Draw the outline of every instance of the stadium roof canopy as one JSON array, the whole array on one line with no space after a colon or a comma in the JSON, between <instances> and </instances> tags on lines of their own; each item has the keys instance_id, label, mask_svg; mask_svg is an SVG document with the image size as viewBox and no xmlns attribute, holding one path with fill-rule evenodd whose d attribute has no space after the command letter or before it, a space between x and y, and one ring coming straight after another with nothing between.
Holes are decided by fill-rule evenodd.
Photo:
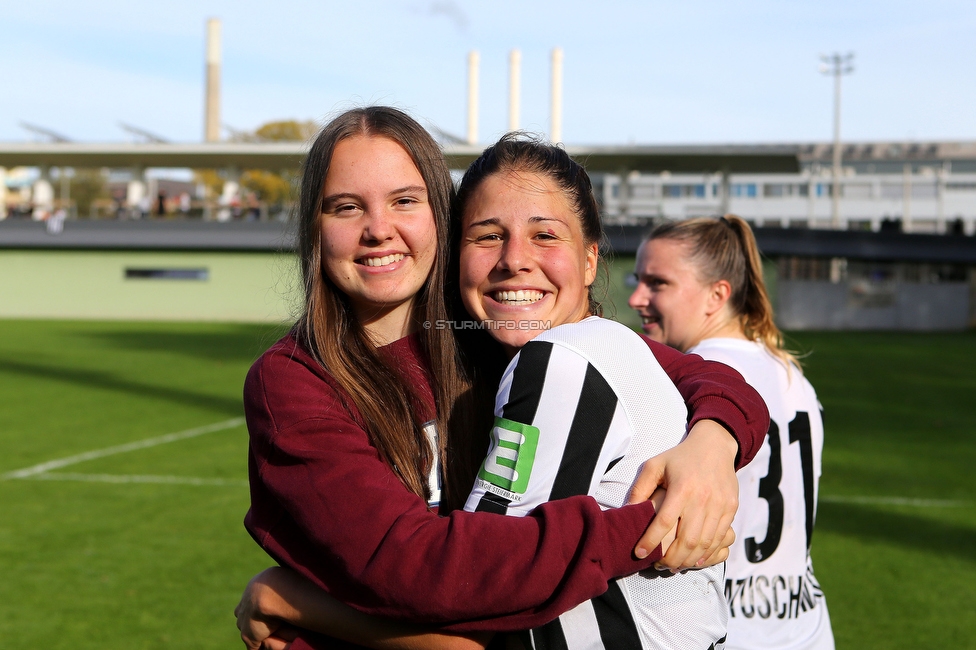
<instances>
[{"instance_id":1,"label":"stadium roof canopy","mask_svg":"<svg viewBox=\"0 0 976 650\"><path fill-rule=\"evenodd\" d=\"M0 143L0 167L33 166L96 168L141 168L152 167L261 169L276 170L297 168L307 153L308 144L295 142L233 142L180 144L168 143L81 143L74 142ZM706 173L711 172L744 173L796 173L805 165L830 165L833 151L831 142L786 144L570 146L566 149L592 172ZM976 159L976 141L893 142L844 142L842 152L843 165L857 167L863 171L902 168L905 164L938 166L950 163L971 172ZM482 145L444 144L444 152L453 168L464 168L483 151Z\"/></svg>"},{"instance_id":2,"label":"stadium roof canopy","mask_svg":"<svg viewBox=\"0 0 976 650\"><path fill-rule=\"evenodd\" d=\"M621 171L691 173L726 172L731 173L795 173L800 170L799 147L792 145L660 145L654 146L568 146L567 151L589 171L617 173ZM444 151L452 167L465 168L482 152L483 148L476 146L445 147Z\"/></svg>"},{"instance_id":3,"label":"stadium roof canopy","mask_svg":"<svg viewBox=\"0 0 976 650\"><path fill-rule=\"evenodd\" d=\"M294 229L286 222L256 222L234 221L224 223L179 219L127 221L109 220L68 220L59 234L48 233L43 222L8 219L0 222L0 249L138 250L285 251L294 250ZM801 228L756 228L754 232L762 253L769 257L791 256L828 258L835 257L872 261L931 262L976 265L976 237L881 232L817 230ZM611 248L618 255L634 254L647 230L647 226L607 226L606 230Z\"/></svg>"},{"instance_id":4,"label":"stadium roof canopy","mask_svg":"<svg viewBox=\"0 0 976 650\"><path fill-rule=\"evenodd\" d=\"M0 167L32 166L91 168L146 168L150 167L263 169L274 170L297 168L308 151L307 143L208 143L186 144L154 143L0 143ZM735 173L794 173L799 171L799 147L794 145L677 145L673 146L567 146L568 152L593 172L619 172L624 171L690 173L720 172ZM482 146L446 145L443 152L453 168L464 168L482 152Z\"/></svg>"},{"instance_id":5,"label":"stadium roof canopy","mask_svg":"<svg viewBox=\"0 0 976 650\"><path fill-rule=\"evenodd\" d=\"M251 168L277 170L299 167L308 147L303 143L216 143L180 144L158 143L52 143L0 143L0 166L8 167L23 166L73 167L78 168L146 168L150 167L191 168Z\"/></svg>"}]
</instances>

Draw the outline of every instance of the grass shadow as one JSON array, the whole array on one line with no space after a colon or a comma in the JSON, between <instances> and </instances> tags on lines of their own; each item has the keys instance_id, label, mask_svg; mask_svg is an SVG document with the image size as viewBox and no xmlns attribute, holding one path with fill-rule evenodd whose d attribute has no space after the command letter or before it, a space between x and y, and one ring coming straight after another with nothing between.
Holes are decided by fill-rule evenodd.
<instances>
[{"instance_id":1,"label":"grass shadow","mask_svg":"<svg viewBox=\"0 0 976 650\"><path fill-rule=\"evenodd\" d=\"M846 503L821 503L818 509L816 529L860 539L901 545L916 554L921 558L932 555L954 556L967 562L976 563L976 528L943 522L933 519L865 505Z\"/></svg>"},{"instance_id":2,"label":"grass shadow","mask_svg":"<svg viewBox=\"0 0 976 650\"><path fill-rule=\"evenodd\" d=\"M166 400L180 405L220 412L232 416L238 416L243 414L242 398L229 398L205 394L169 387L147 384L119 378L109 373L96 371L53 367L0 358L0 370L34 378L65 382L86 388L96 388L123 393L138 397Z\"/></svg>"},{"instance_id":3,"label":"grass shadow","mask_svg":"<svg viewBox=\"0 0 976 650\"><path fill-rule=\"evenodd\" d=\"M210 361L250 363L256 359L268 348L288 331L290 325L227 324L218 326L219 331L198 331L175 329L173 325L85 333L86 337L99 341L113 349L173 353Z\"/></svg>"}]
</instances>

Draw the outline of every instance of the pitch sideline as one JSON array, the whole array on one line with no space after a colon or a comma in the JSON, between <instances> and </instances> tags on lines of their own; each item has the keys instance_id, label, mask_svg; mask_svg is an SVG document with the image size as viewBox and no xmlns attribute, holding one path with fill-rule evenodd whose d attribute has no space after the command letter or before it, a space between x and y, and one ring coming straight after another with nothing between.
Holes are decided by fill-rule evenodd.
<instances>
[{"instance_id":1,"label":"pitch sideline","mask_svg":"<svg viewBox=\"0 0 976 650\"><path fill-rule=\"evenodd\" d=\"M17 470L0 475L0 480L22 479L35 477L39 478L47 472L83 462L108 456L149 448L160 445L187 439L240 426L246 421L242 416L213 424L124 444L91 451L59 459L49 461L23 469Z\"/></svg>"},{"instance_id":2,"label":"pitch sideline","mask_svg":"<svg viewBox=\"0 0 976 650\"><path fill-rule=\"evenodd\" d=\"M136 483L145 484L188 485L198 486L221 486L248 487L248 481L240 479L203 478L197 477L169 475L123 475L101 474L65 473L42 473L27 478L31 480L60 481L94 482L101 483L126 484Z\"/></svg>"},{"instance_id":3,"label":"pitch sideline","mask_svg":"<svg viewBox=\"0 0 976 650\"><path fill-rule=\"evenodd\" d=\"M213 424L124 444L91 451L43 463L0 475L0 480L24 479L113 483L142 483L227 486L247 486L246 480L157 475L123 475L68 473L49 473L53 470L104 457L153 447L231 428L244 424L245 418L238 417ZM849 503L871 505L898 505L918 507L967 507L971 505L968 501L927 499L881 496L838 496L822 495L818 501L825 503Z\"/></svg>"}]
</instances>

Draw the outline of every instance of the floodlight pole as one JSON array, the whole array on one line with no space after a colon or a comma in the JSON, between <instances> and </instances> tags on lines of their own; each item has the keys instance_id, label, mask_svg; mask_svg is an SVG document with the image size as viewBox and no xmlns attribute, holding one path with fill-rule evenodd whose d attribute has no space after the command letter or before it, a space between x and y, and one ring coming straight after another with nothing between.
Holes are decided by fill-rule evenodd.
<instances>
[{"instance_id":1,"label":"floodlight pole","mask_svg":"<svg viewBox=\"0 0 976 650\"><path fill-rule=\"evenodd\" d=\"M841 121L841 76L853 72L853 53L842 55L837 52L830 56L821 56L822 65L820 71L824 74L834 76L834 134L832 170L832 228L840 229L841 220L839 207L841 164L842 160L841 153L840 127Z\"/></svg>"},{"instance_id":2,"label":"floodlight pole","mask_svg":"<svg viewBox=\"0 0 976 650\"><path fill-rule=\"evenodd\" d=\"M466 142L470 145L476 145L478 138L478 113L479 69L480 59L478 51L473 50L468 53L468 70L467 127Z\"/></svg>"}]
</instances>

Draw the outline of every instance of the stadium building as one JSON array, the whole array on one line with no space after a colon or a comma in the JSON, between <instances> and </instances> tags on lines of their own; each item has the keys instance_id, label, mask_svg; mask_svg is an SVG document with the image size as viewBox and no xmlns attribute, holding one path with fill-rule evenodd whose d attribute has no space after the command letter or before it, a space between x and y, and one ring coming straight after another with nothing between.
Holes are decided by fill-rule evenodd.
<instances>
[{"instance_id":1,"label":"stadium building","mask_svg":"<svg viewBox=\"0 0 976 650\"><path fill-rule=\"evenodd\" d=\"M845 230L897 230L913 233L946 234L976 234L976 142L874 142L843 145L839 193L839 223L834 224L832 212L832 144L805 144L794 147L801 167L799 173L720 173L690 174L665 171L653 174L634 172L601 175L599 190L608 224L642 224L656 218L681 219L693 216L734 212L757 226L793 228L837 228Z\"/></svg>"},{"instance_id":2,"label":"stadium building","mask_svg":"<svg viewBox=\"0 0 976 650\"><path fill-rule=\"evenodd\" d=\"M735 212L752 223L764 256L780 325L786 329L960 330L976 323L976 143L873 143L845 145L839 179L838 214L833 218L831 145L702 145L567 147L592 173L614 251L618 317L627 322L625 281L642 235L653 221ZM59 225L13 218L0 222L0 266L4 276L21 278L0 291L0 317L169 319L194 320L287 320L295 311L297 283L289 233L266 209L238 216L218 202L160 220L129 220L132 210L117 212L114 219L70 219ZM142 179L146 169L164 167L224 169L225 186L221 201L234 190L239 169L296 169L306 150L302 143L236 143L113 145L62 143L19 145L0 144L0 166L30 165L43 170L35 184L46 188L49 202L54 194L43 169L132 169L125 193L147 196L153 179ZM455 168L464 168L482 149L474 145L446 145L444 151ZM29 191L22 173L10 173L7 201L24 201ZM37 214L36 205L20 214Z\"/></svg>"}]
</instances>

